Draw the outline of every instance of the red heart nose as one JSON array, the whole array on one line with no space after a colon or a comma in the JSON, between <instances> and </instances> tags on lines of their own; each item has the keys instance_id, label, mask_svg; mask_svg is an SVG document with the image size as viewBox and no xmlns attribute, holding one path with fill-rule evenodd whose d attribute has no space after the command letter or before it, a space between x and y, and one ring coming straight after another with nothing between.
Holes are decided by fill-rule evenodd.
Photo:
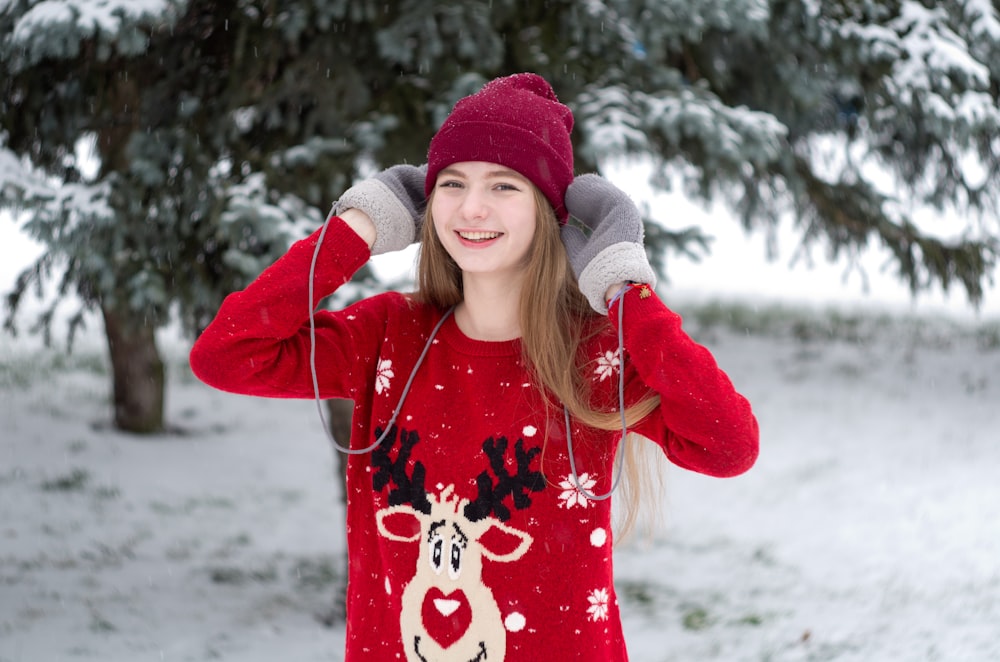
<instances>
[{"instance_id":1,"label":"red heart nose","mask_svg":"<svg viewBox=\"0 0 1000 662\"><path fill-rule=\"evenodd\" d=\"M421 612L424 627L431 638L442 647L446 649L456 642L468 629L472 619L471 607L463 591L458 590L446 595L436 587L432 587L426 593L423 602Z\"/></svg>"}]
</instances>

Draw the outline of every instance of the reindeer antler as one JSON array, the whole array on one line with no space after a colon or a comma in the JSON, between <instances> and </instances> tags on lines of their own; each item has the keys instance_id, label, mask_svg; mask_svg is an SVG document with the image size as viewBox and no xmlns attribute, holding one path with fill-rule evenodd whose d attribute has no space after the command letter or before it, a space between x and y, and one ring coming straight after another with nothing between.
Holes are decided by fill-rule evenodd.
<instances>
[{"instance_id":1,"label":"reindeer antler","mask_svg":"<svg viewBox=\"0 0 1000 662\"><path fill-rule=\"evenodd\" d=\"M497 479L495 485L489 471L483 471L477 478L478 497L464 507L464 515L471 521L477 521L494 514L501 521L508 521L512 512L502 501L508 496L512 497L514 507L520 510L531 505L530 492L538 492L545 488L543 473L531 469L532 460L542 451L540 447L525 449L524 439L517 439L514 456L516 468L513 474L508 471L506 465L506 457L508 446L508 439L502 436L495 439L491 437L484 442L482 448L489 460L490 467Z\"/></svg>"},{"instance_id":2,"label":"reindeer antler","mask_svg":"<svg viewBox=\"0 0 1000 662\"><path fill-rule=\"evenodd\" d=\"M464 507L464 516L471 521L479 521L494 514L499 521L509 521L512 512L504 502L507 497L511 498L514 507L519 510L527 508L532 503L530 493L544 490L545 483L542 473L531 468L532 462L541 452L541 447L525 448L524 440L519 438L514 444L514 472L507 470L508 441L506 437L488 438L481 447L489 462L489 469L480 473L476 480L478 494L475 500L467 502ZM420 461L410 462L413 449L420 440L418 432L399 429L393 424L382 444L372 452L373 488L379 492L391 484L388 495L389 506L409 504L418 511L429 515L432 506L425 486L426 469ZM376 427L375 434L381 437L383 430Z\"/></svg>"},{"instance_id":3,"label":"reindeer antler","mask_svg":"<svg viewBox=\"0 0 1000 662\"><path fill-rule=\"evenodd\" d=\"M372 453L371 461L375 470L373 474L373 488L379 492L391 482L397 486L389 491L388 500L390 505L412 504L414 509L428 515L432 507L425 487L426 469L420 461L414 462L411 475L406 474L413 447L419 442L419 435L414 431L400 430L394 425L390 427L388 436ZM394 460L391 455L391 451L399 441L399 450ZM375 431L377 439L382 435L383 430L377 427Z\"/></svg>"}]
</instances>

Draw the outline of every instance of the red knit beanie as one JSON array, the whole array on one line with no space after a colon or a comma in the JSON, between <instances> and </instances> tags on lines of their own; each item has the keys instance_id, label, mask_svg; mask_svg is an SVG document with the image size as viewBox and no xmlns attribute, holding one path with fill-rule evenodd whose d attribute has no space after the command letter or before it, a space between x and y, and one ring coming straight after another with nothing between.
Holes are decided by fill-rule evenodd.
<instances>
[{"instance_id":1,"label":"red knit beanie","mask_svg":"<svg viewBox=\"0 0 1000 662\"><path fill-rule=\"evenodd\" d=\"M573 179L573 152L570 136L574 120L569 108L559 102L549 83L537 74L522 73L491 80L478 92L459 100L429 145L425 193L429 196L434 186L439 171L454 162L481 161L496 163L512 169L526 177L538 187L550 202L560 222L564 223L568 216L564 201L565 191Z\"/></svg>"}]
</instances>

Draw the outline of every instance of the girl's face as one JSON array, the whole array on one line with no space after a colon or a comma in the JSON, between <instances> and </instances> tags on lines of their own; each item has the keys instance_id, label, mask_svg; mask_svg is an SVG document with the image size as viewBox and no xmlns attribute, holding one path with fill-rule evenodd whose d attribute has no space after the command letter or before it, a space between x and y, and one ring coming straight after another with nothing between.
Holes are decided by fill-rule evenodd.
<instances>
[{"instance_id":1,"label":"girl's face","mask_svg":"<svg viewBox=\"0 0 1000 662\"><path fill-rule=\"evenodd\" d=\"M455 163L441 170L437 177L431 205L434 228L441 243L465 274L503 274L518 275L524 268L536 228L536 205L533 186L529 180L513 170L493 163L477 161Z\"/></svg>"}]
</instances>

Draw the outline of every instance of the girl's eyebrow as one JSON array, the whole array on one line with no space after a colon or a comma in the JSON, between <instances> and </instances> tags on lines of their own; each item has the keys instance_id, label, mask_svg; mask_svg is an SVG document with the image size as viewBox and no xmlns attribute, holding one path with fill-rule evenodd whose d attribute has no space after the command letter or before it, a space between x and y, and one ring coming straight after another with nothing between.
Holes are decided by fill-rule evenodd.
<instances>
[{"instance_id":1,"label":"girl's eyebrow","mask_svg":"<svg viewBox=\"0 0 1000 662\"><path fill-rule=\"evenodd\" d=\"M528 181L527 178L514 170L505 168L487 172L485 176L495 178L504 177L517 179L523 181Z\"/></svg>"},{"instance_id":2,"label":"girl's eyebrow","mask_svg":"<svg viewBox=\"0 0 1000 662\"><path fill-rule=\"evenodd\" d=\"M515 170L507 168L499 168L501 169L492 170L485 173L485 177L489 178L508 177L526 181L526 178ZM454 176L464 178L469 177L465 172L453 167L446 167L439 171L439 176L442 175Z\"/></svg>"}]
</instances>

